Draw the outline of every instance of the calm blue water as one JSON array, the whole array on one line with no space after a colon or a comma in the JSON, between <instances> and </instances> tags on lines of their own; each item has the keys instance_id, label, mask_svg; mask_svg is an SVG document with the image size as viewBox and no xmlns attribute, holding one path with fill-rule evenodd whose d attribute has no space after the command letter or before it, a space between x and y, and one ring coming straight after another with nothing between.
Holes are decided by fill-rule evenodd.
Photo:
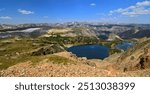
<instances>
[{"instance_id":1,"label":"calm blue water","mask_svg":"<svg viewBox=\"0 0 150 94\"><path fill-rule=\"evenodd\" d=\"M80 46L75 46L68 48L68 51L74 53L72 54L76 54L76 56L81 57L85 57L89 59L103 59L109 56L109 48L105 46L97 45L84 45Z\"/></svg>"},{"instance_id":2,"label":"calm blue water","mask_svg":"<svg viewBox=\"0 0 150 94\"><path fill-rule=\"evenodd\" d=\"M115 47L118 49L127 50L129 48L133 47L135 45L132 43L125 42L121 44L119 44Z\"/></svg>"}]
</instances>

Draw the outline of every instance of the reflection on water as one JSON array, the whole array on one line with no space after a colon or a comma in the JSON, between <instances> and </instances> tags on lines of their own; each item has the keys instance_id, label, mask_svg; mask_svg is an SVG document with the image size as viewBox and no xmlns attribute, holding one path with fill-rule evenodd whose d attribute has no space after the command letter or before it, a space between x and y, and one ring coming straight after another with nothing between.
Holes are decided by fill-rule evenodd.
<instances>
[{"instance_id":1,"label":"reflection on water","mask_svg":"<svg viewBox=\"0 0 150 94\"><path fill-rule=\"evenodd\" d=\"M133 43L125 42L120 44L119 44L115 47L118 49L127 50L129 48L133 47L135 45Z\"/></svg>"},{"instance_id":2,"label":"reflection on water","mask_svg":"<svg viewBox=\"0 0 150 94\"><path fill-rule=\"evenodd\" d=\"M109 48L104 46L98 45L83 45L81 46L75 46L68 48L68 51L73 53L74 54L75 54L79 57L85 57L89 59L103 59L109 56Z\"/></svg>"}]
</instances>

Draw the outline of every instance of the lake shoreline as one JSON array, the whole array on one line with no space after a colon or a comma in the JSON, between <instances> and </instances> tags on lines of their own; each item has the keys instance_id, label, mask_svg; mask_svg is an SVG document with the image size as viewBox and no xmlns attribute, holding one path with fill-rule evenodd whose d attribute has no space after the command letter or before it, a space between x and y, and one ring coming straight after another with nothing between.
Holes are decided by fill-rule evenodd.
<instances>
[{"instance_id":1,"label":"lake shoreline","mask_svg":"<svg viewBox=\"0 0 150 94\"><path fill-rule=\"evenodd\" d=\"M103 59L109 56L109 48L105 46L101 45L96 45L92 44L94 45L85 45L73 46L67 49L67 51L72 52L72 53L77 55L79 57L85 57L89 59Z\"/></svg>"}]
</instances>

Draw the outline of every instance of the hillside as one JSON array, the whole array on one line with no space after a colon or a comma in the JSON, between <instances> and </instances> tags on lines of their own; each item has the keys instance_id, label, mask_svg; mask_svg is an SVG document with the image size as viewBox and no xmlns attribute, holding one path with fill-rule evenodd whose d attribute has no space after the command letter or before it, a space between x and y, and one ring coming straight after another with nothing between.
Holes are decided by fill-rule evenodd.
<instances>
[{"instance_id":1,"label":"hillside","mask_svg":"<svg viewBox=\"0 0 150 94\"><path fill-rule=\"evenodd\" d=\"M143 38L136 41L138 41L138 42L135 47L131 48L124 52L117 54L115 54L105 59L105 61L110 62L114 63L113 64L113 66L112 67L117 70L124 72L130 73L136 71L140 71L138 72L145 70L149 70L150 68L150 38ZM144 72L143 75L145 74Z\"/></svg>"},{"instance_id":2,"label":"hillside","mask_svg":"<svg viewBox=\"0 0 150 94\"><path fill-rule=\"evenodd\" d=\"M150 37L150 29L132 29L130 30L129 30L119 34L120 37L123 38L128 39L137 38Z\"/></svg>"},{"instance_id":3,"label":"hillside","mask_svg":"<svg viewBox=\"0 0 150 94\"><path fill-rule=\"evenodd\" d=\"M136 76L150 76L150 50L150 39L144 38L145 39L140 39L138 44L133 49L129 49L129 50L117 56L115 56L116 58L116 60L113 56L113 63L110 59L106 60L98 60L94 59L88 60L85 58L81 58L77 57L71 53L66 52L61 52L50 55L42 56L35 56L31 58L24 62L16 64L6 69L1 70L0 75L3 76L21 76L25 77L29 76L36 77L42 76L58 77L84 77L91 76L89 77L110 76ZM144 59L143 63L140 63L142 59L140 58L144 58Z\"/></svg>"},{"instance_id":4,"label":"hillside","mask_svg":"<svg viewBox=\"0 0 150 94\"><path fill-rule=\"evenodd\" d=\"M94 25L92 26L86 25L82 27L74 26L67 26L47 27L43 29L39 29L40 33L43 30L47 32L35 37L28 36L24 37L14 34L14 37L0 39L0 76L4 77L7 76L25 76L23 77L30 76L52 76L56 77L61 76L76 76L80 77L87 76L108 76L150 76L150 39L146 37L150 35L148 29L142 29L130 30L134 27L127 26L123 26L105 25L104 26ZM94 44L106 46L110 49L109 52L109 57L103 60L97 59L88 59L85 57L81 58L69 52L67 52L67 48L72 46L85 45L92 45ZM116 45L127 41L128 42L132 42L136 45L134 47L127 50L128 51L123 51L116 48ZM100 38L100 34L102 37L106 37L109 39L104 39ZM135 38L134 35L137 37L144 37L146 38ZM126 36L128 40L123 40ZM131 31L135 33L128 32L131 30ZM0 33L1 34L3 37L3 33ZM142 35L145 33L147 35ZM36 33L37 31L33 32Z\"/></svg>"},{"instance_id":5,"label":"hillside","mask_svg":"<svg viewBox=\"0 0 150 94\"><path fill-rule=\"evenodd\" d=\"M122 70L125 71L132 71L145 69L150 68L150 39L145 38L141 38L143 39L140 39L138 44L136 44L136 46L134 48L130 49L129 50L125 52L121 55L120 56L117 60L116 63L117 68Z\"/></svg>"},{"instance_id":6,"label":"hillside","mask_svg":"<svg viewBox=\"0 0 150 94\"><path fill-rule=\"evenodd\" d=\"M60 23L54 24L24 24L14 25L0 24L0 38L6 38L19 36L22 37L26 37L30 35L35 37L35 33L37 38L40 34L45 34L42 36L47 37L48 37L52 35L53 34L61 34L61 36L71 37L82 36L92 36L100 38L99 36L102 36L106 38L106 40L109 39L118 39L119 37L119 40L122 39L142 38L143 37L150 37L150 26L147 24L131 24L127 25L119 24L121 25L115 24L104 24L98 23L100 24L89 23L76 22L72 23L68 23L58 24ZM30 29L31 28L40 28L39 32L27 33L21 32L21 33L17 31L21 31L26 29ZM16 31L14 32L16 33L12 33L12 32ZM7 32L8 30L9 32L9 33ZM10 33L11 32L11 35Z\"/></svg>"}]
</instances>

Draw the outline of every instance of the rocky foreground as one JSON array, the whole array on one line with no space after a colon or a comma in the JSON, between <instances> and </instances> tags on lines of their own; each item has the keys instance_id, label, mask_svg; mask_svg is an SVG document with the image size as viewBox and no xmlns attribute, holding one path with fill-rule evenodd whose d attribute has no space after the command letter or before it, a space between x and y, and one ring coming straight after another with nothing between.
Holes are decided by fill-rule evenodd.
<instances>
[{"instance_id":1,"label":"rocky foreground","mask_svg":"<svg viewBox=\"0 0 150 94\"><path fill-rule=\"evenodd\" d=\"M16 65L12 66L5 70L3 70L0 72L1 76L6 77L123 77L127 76L134 77L140 77L144 76L149 77L150 75L150 68L141 69L132 71L125 71L116 69L116 63L110 63L106 61L98 60L88 60L85 58L78 58L71 54L72 53L64 52L60 52L62 53L57 53L54 55L65 57L63 58L68 58L71 62L67 64L56 64L52 62L50 62L46 59L45 59L37 64L33 64L32 62L28 62L20 63ZM148 63L150 63L149 61Z\"/></svg>"},{"instance_id":2,"label":"rocky foreground","mask_svg":"<svg viewBox=\"0 0 150 94\"><path fill-rule=\"evenodd\" d=\"M71 53L65 51L39 57L37 56L31 56L26 59L31 58L27 61L18 63L11 66L5 69L0 70L0 76L3 77L126 77L124 76L133 77L150 77L150 39L148 38L144 38L137 41L140 42L133 48L129 49L128 51L113 55L104 60L97 60L95 59L89 60L85 58L81 58L77 57ZM16 57L11 60L18 58ZM45 53L45 50L41 50L44 51ZM22 57L25 58L27 57Z\"/></svg>"},{"instance_id":3,"label":"rocky foreground","mask_svg":"<svg viewBox=\"0 0 150 94\"><path fill-rule=\"evenodd\" d=\"M24 63L16 65L11 67L6 70L1 71L1 76L8 77L123 77L127 76L134 77L144 76L149 77L150 75L150 69L141 70L135 71L126 72L122 72L110 69L101 69L98 67L94 67L87 65L82 64L72 65L63 65L48 63L39 63L38 65L34 66L30 63L28 62L29 63Z\"/></svg>"}]
</instances>

